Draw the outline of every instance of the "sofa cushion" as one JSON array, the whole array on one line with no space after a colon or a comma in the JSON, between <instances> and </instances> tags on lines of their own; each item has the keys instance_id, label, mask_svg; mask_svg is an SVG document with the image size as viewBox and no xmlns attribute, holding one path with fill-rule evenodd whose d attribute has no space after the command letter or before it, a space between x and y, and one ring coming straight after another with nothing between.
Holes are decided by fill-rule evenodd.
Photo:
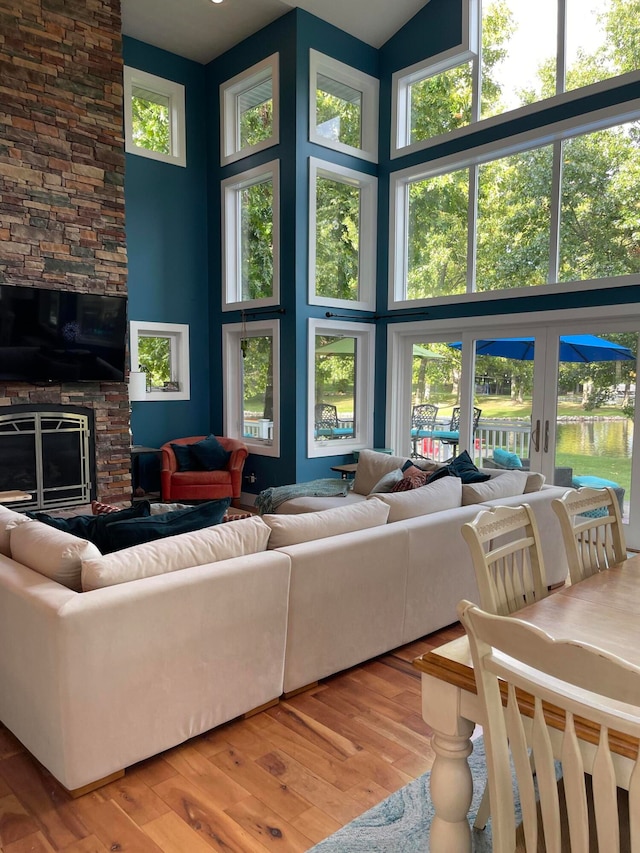
<instances>
[{"instance_id":1,"label":"sofa cushion","mask_svg":"<svg viewBox=\"0 0 640 853\"><path fill-rule=\"evenodd\" d=\"M271 529L268 548L273 549L298 544L349 532L385 525L390 511L385 504L373 500L369 501L364 500L348 506L295 515L267 514L261 517Z\"/></svg>"},{"instance_id":2,"label":"sofa cushion","mask_svg":"<svg viewBox=\"0 0 640 853\"><path fill-rule=\"evenodd\" d=\"M198 461L203 469L209 471L222 470L226 469L231 455L231 451L227 451L212 433L208 437L189 446L192 453Z\"/></svg>"},{"instance_id":3,"label":"sofa cushion","mask_svg":"<svg viewBox=\"0 0 640 853\"><path fill-rule=\"evenodd\" d=\"M510 469L522 469L523 466L520 457L516 453L507 451L501 448L494 448L493 453L493 460L499 467Z\"/></svg>"},{"instance_id":4,"label":"sofa cushion","mask_svg":"<svg viewBox=\"0 0 640 853\"><path fill-rule=\"evenodd\" d=\"M388 522L390 523L454 508L460 507L463 486L459 478L449 476L418 488L403 493L383 494L371 496L368 500L374 497L389 506Z\"/></svg>"},{"instance_id":5,"label":"sofa cushion","mask_svg":"<svg viewBox=\"0 0 640 853\"><path fill-rule=\"evenodd\" d=\"M466 505L524 494L529 474L521 471L512 470L481 483L463 484L462 489L462 505Z\"/></svg>"},{"instance_id":6,"label":"sofa cushion","mask_svg":"<svg viewBox=\"0 0 640 853\"><path fill-rule=\"evenodd\" d=\"M23 522L28 521L27 517L21 513L16 512L0 504L0 553L5 556L11 557L10 544L10 534L9 525L14 526Z\"/></svg>"},{"instance_id":7,"label":"sofa cushion","mask_svg":"<svg viewBox=\"0 0 640 853\"><path fill-rule=\"evenodd\" d=\"M222 498L172 512L149 516L145 518L135 518L112 521L113 516L106 516L109 520L106 526L108 552L114 551L151 541L192 531L219 524L230 504L230 498Z\"/></svg>"},{"instance_id":8,"label":"sofa cushion","mask_svg":"<svg viewBox=\"0 0 640 853\"><path fill-rule=\"evenodd\" d=\"M407 457L393 456L368 449L364 449L360 451L354 480L353 491L357 494L366 496L370 494L375 486L383 476L391 471L401 468L407 463ZM423 470L431 470L438 466L434 461L423 459L425 460L411 460L411 463Z\"/></svg>"},{"instance_id":9,"label":"sofa cushion","mask_svg":"<svg viewBox=\"0 0 640 853\"><path fill-rule=\"evenodd\" d=\"M137 545L109 555L84 560L82 564L82 589L87 591L219 561L261 552L266 549L270 531L269 527L257 515L250 518L240 520Z\"/></svg>"},{"instance_id":10,"label":"sofa cushion","mask_svg":"<svg viewBox=\"0 0 640 853\"><path fill-rule=\"evenodd\" d=\"M81 591L81 571L83 559L99 558L101 555L99 550L93 543L62 530L57 529L36 520L28 520L28 523L18 523L10 526L10 544L12 558L35 571L75 591Z\"/></svg>"}]
</instances>

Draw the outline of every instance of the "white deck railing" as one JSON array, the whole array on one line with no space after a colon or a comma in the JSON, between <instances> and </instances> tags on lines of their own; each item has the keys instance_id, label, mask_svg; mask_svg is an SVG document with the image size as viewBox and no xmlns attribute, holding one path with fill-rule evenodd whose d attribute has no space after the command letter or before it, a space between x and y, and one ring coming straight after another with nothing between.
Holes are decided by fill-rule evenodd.
<instances>
[{"instance_id":1,"label":"white deck railing","mask_svg":"<svg viewBox=\"0 0 640 853\"><path fill-rule=\"evenodd\" d=\"M494 448L501 448L515 453L521 458L529 458L530 435L531 431L530 424L525 422L498 420L493 421L485 420L480 422L476 430L475 437L476 441L479 445L480 455L491 458Z\"/></svg>"}]
</instances>

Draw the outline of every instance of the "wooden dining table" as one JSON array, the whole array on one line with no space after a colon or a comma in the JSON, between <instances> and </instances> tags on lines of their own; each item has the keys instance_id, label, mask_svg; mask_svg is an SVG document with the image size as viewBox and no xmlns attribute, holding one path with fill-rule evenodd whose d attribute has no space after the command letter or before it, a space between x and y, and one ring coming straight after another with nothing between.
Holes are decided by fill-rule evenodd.
<instances>
[{"instance_id":1,"label":"wooden dining table","mask_svg":"<svg viewBox=\"0 0 640 853\"><path fill-rule=\"evenodd\" d=\"M467 637L463 636L435 649L416 659L413 664L422 673L422 715L433 732L432 742L435 758L430 777L430 790L434 813L430 831L430 853L468 853L471 849L471 833L468 816L473 790L472 778L467 759L473 749L471 737L477 724L482 725L484 716L476 690L473 668ZM577 584L563 587L542 600L511 615L537 626L555 638L581 641L599 647L640 667L640 553ZM621 739L612 748L621 755L633 756L637 746ZM590 739L587 731L584 739Z\"/></svg>"}]
</instances>

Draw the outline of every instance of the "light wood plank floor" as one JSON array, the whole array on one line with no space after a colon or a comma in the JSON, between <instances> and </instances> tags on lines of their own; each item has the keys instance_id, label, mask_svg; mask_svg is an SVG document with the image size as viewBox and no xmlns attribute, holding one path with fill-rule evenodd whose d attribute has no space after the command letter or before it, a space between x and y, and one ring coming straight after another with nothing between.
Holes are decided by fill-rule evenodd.
<instances>
[{"instance_id":1,"label":"light wood plank floor","mask_svg":"<svg viewBox=\"0 0 640 853\"><path fill-rule=\"evenodd\" d=\"M421 716L420 676L410 663L415 657L463 633L457 624L322 682L319 686L252 717L234 721L126 770L125 777L74 801L0 724L0 850L4 853L106 853L113 850L123 853L260 853L265 850L302 853L432 766L429 731Z\"/></svg>"}]
</instances>

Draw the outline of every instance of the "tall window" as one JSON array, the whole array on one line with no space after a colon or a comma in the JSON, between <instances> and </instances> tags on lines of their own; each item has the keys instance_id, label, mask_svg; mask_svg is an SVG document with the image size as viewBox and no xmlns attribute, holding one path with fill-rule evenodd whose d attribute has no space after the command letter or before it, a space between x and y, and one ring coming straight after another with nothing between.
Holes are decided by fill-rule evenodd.
<instances>
[{"instance_id":1,"label":"tall window","mask_svg":"<svg viewBox=\"0 0 640 853\"><path fill-rule=\"evenodd\" d=\"M279 137L279 107L278 54L274 54L221 85L220 90L221 130L221 161L223 165L229 163L278 143Z\"/></svg>"},{"instance_id":2,"label":"tall window","mask_svg":"<svg viewBox=\"0 0 640 853\"><path fill-rule=\"evenodd\" d=\"M160 323L136 321L130 321L130 354L132 371L144 372L146 380L146 391L145 400L190 400L189 345L189 329L187 324Z\"/></svg>"},{"instance_id":3,"label":"tall window","mask_svg":"<svg viewBox=\"0 0 640 853\"><path fill-rule=\"evenodd\" d=\"M278 456L280 451L280 365L279 320L266 320L240 324L223 325L224 408L226 434L244 441L251 449L252 453L270 456Z\"/></svg>"},{"instance_id":4,"label":"tall window","mask_svg":"<svg viewBox=\"0 0 640 853\"><path fill-rule=\"evenodd\" d=\"M124 103L125 147L127 152L186 167L185 95L183 85L125 66L123 79L124 85Z\"/></svg>"},{"instance_id":5,"label":"tall window","mask_svg":"<svg viewBox=\"0 0 640 853\"><path fill-rule=\"evenodd\" d=\"M394 74L394 121L393 157L402 154L407 147L420 148L429 144L431 139L478 121L512 111L631 72L638 78L640 31L640 13L637 0L540 0L533 4L520 0L463 0L464 17L463 38L459 46Z\"/></svg>"},{"instance_id":6,"label":"tall window","mask_svg":"<svg viewBox=\"0 0 640 853\"><path fill-rule=\"evenodd\" d=\"M375 309L375 266L377 182L375 178L356 171L317 160L310 159L310 217L309 252L310 304L341 305L371 310Z\"/></svg>"},{"instance_id":7,"label":"tall window","mask_svg":"<svg viewBox=\"0 0 640 853\"><path fill-rule=\"evenodd\" d=\"M428 164L429 174L414 168L397 174L392 180L392 214L395 249L391 270L392 284L391 302L400 303L479 292L501 292L539 285L589 281L636 284L640 275L640 255L636 249L640 223L636 198L640 167L640 104L634 104L637 120L579 135L577 121L571 137L568 130L557 129L555 143L536 146L533 133L528 150L498 156L487 150L471 166L438 168L437 162ZM584 126L606 120L596 114L580 118ZM543 129L548 139L550 129Z\"/></svg>"},{"instance_id":8,"label":"tall window","mask_svg":"<svg viewBox=\"0 0 640 853\"><path fill-rule=\"evenodd\" d=\"M374 326L370 324L315 320L309 321L309 426L308 453L310 457L335 455L371 445L373 433Z\"/></svg>"},{"instance_id":9,"label":"tall window","mask_svg":"<svg viewBox=\"0 0 640 853\"><path fill-rule=\"evenodd\" d=\"M377 149L378 95L379 85L378 80L365 73L311 49L310 54L310 126L309 137L312 142L373 161L377 161Z\"/></svg>"},{"instance_id":10,"label":"tall window","mask_svg":"<svg viewBox=\"0 0 640 853\"><path fill-rule=\"evenodd\" d=\"M223 226L224 231L223 252L223 271L225 283L223 290L223 310L229 310L239 303L268 305L277 304L279 297L279 170L277 160L228 179L222 182Z\"/></svg>"}]
</instances>

